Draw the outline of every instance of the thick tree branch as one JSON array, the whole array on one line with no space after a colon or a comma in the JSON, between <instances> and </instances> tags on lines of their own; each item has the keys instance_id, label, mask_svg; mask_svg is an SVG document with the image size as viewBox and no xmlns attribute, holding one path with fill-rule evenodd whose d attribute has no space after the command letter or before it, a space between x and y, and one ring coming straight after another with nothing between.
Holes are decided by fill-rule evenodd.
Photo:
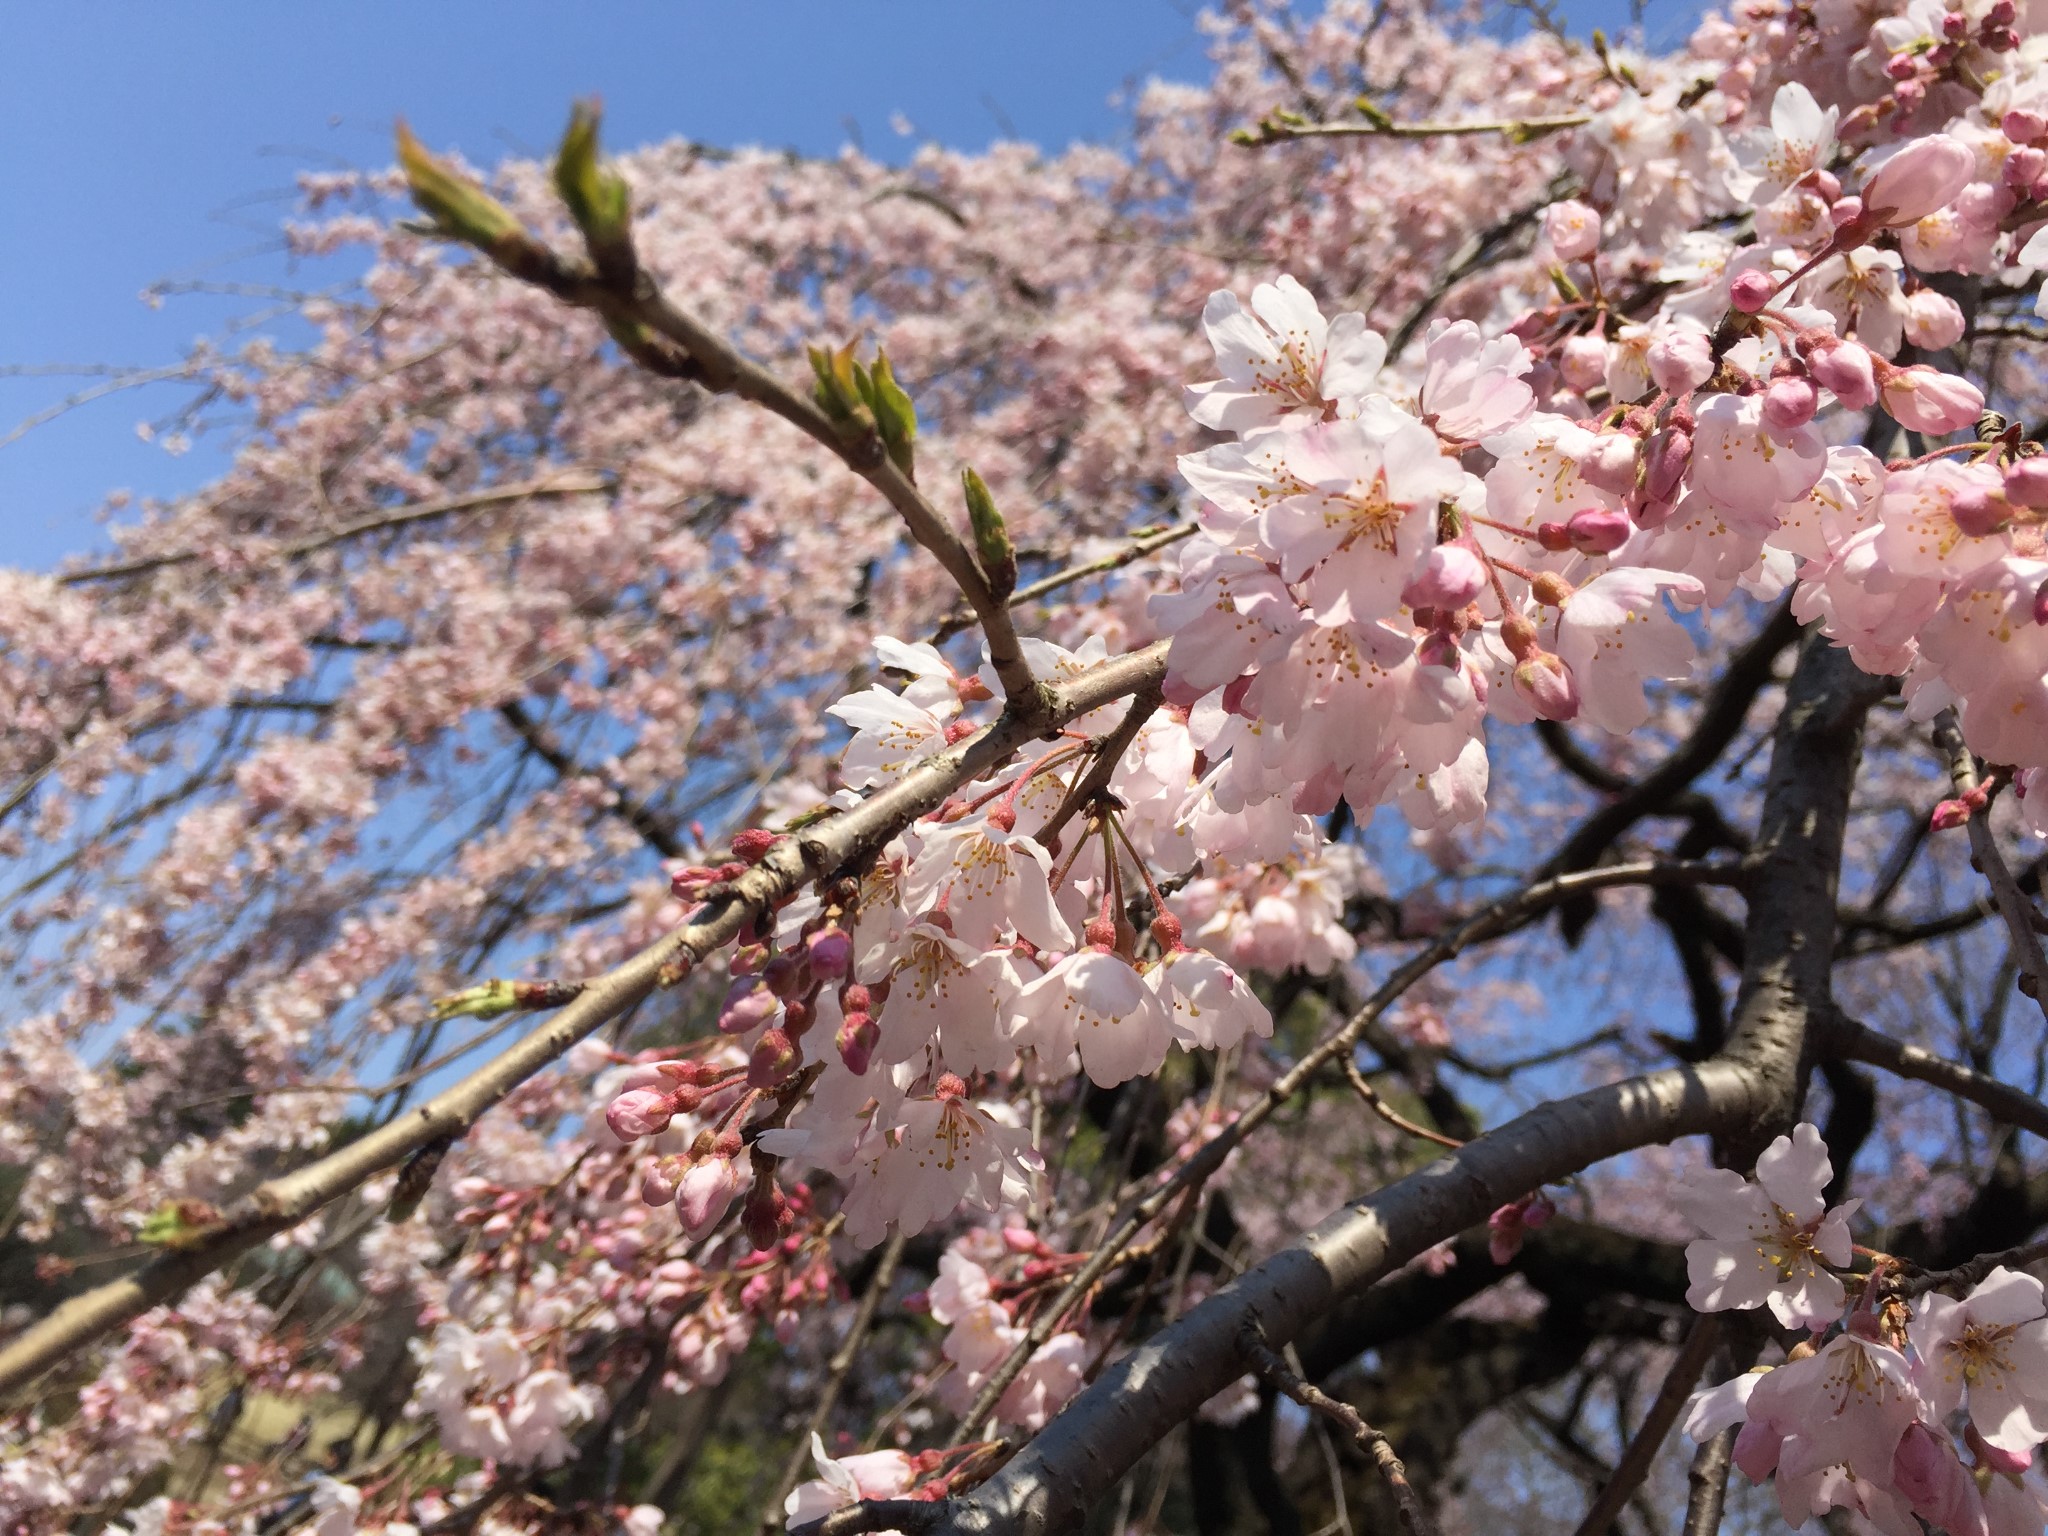
<instances>
[{"instance_id":1,"label":"thick tree branch","mask_svg":"<svg viewBox=\"0 0 2048 1536\"><path fill-rule=\"evenodd\" d=\"M1831 1015L1821 1032L1821 1048L1830 1054L1876 1066L1901 1077L1922 1081L1982 1107L1997 1121L2024 1129L2039 1137L2048 1138L2048 1105L1993 1077L1895 1039L1839 1014Z\"/></svg>"},{"instance_id":2,"label":"thick tree branch","mask_svg":"<svg viewBox=\"0 0 2048 1536\"><path fill-rule=\"evenodd\" d=\"M1477 1223L1498 1206L1607 1157L1690 1134L1727 1132L1760 1114L1766 1082L1751 1068L1719 1062L1637 1078L1543 1105L1384 1190L1349 1205L1116 1362L1011 1462L978 1490L954 1501L947 1531L1022 1535L1072 1530L1158 1438L1243 1372L1242 1332L1255 1323L1275 1346L1288 1342L1347 1294L1359 1291L1435 1244Z\"/></svg>"}]
</instances>

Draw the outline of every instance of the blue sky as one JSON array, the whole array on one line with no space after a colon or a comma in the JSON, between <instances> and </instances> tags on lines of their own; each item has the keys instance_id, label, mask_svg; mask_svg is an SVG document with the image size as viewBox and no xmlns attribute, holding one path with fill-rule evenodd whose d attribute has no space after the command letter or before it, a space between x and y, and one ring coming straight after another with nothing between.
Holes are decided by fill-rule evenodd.
<instances>
[{"instance_id":1,"label":"blue sky","mask_svg":"<svg viewBox=\"0 0 2048 1536\"><path fill-rule=\"evenodd\" d=\"M1012 133L1049 146L1122 135L1121 93L1149 76L1200 80L1207 70L1193 0L896 0L862 6L837 0L555 0L306 0L286 6L244 0L99 0L17 7L9 17L10 79L0 98L0 294L0 368L172 364L191 341L263 308L250 295L178 294L151 308L140 297L150 285L307 284L280 255L275 229L293 206L293 178L300 169L388 163L392 119L404 113L434 146L458 146L479 162L542 151L553 143L572 97L602 92L610 141L623 145L675 136L830 152L856 134L874 154L902 146L889 122L900 111L923 137L970 149ZM162 388L110 396L0 446L0 563L39 567L105 542L92 517L110 489L166 496L201 486L222 460L206 441L180 459L138 439L135 425L175 409L182 397ZM0 375L0 437L94 378ZM1565 6L1576 30L1625 21L1626 0L1578 0ZM1652 0L1652 36L1682 32L1692 0Z\"/></svg>"}]
</instances>

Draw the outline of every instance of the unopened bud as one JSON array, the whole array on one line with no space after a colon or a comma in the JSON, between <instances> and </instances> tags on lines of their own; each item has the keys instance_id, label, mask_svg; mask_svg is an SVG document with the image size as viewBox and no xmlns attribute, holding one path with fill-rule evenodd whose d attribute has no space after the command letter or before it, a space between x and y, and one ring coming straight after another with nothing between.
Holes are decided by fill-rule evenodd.
<instances>
[{"instance_id":1,"label":"unopened bud","mask_svg":"<svg viewBox=\"0 0 2048 1536\"><path fill-rule=\"evenodd\" d=\"M1546 607L1562 607L1572 594L1573 589L1570 583L1556 573L1546 571L1536 573L1531 585L1532 593L1538 603Z\"/></svg>"},{"instance_id":2,"label":"unopened bud","mask_svg":"<svg viewBox=\"0 0 2048 1536\"><path fill-rule=\"evenodd\" d=\"M1949 205L1970 181L1975 173L1976 156L1967 144L1946 134L1936 134L1910 141L1876 169L1863 189L1863 202L1871 218L1888 228L1909 226Z\"/></svg>"},{"instance_id":3,"label":"unopened bud","mask_svg":"<svg viewBox=\"0 0 2048 1536\"><path fill-rule=\"evenodd\" d=\"M2000 127L2006 138L2016 145L2023 146L2032 145L2048 133L2048 115L2036 109L2014 108L2006 112L2001 119Z\"/></svg>"},{"instance_id":4,"label":"unopened bud","mask_svg":"<svg viewBox=\"0 0 2048 1536\"><path fill-rule=\"evenodd\" d=\"M763 967L759 977L760 984L770 992L781 998L791 998L805 990L809 980L803 958L786 951L776 955Z\"/></svg>"},{"instance_id":5,"label":"unopened bud","mask_svg":"<svg viewBox=\"0 0 2048 1536\"><path fill-rule=\"evenodd\" d=\"M679 1182L675 1199L678 1215L687 1237L701 1239L717 1226L726 1213L738 1189L739 1177L736 1165L729 1157L715 1157L698 1162L688 1169Z\"/></svg>"},{"instance_id":6,"label":"unopened bud","mask_svg":"<svg viewBox=\"0 0 2048 1536\"><path fill-rule=\"evenodd\" d=\"M750 1055L747 1076L749 1086L764 1090L775 1088L793 1076L802 1063L802 1055L788 1034L782 1028L769 1028L757 1041Z\"/></svg>"},{"instance_id":7,"label":"unopened bud","mask_svg":"<svg viewBox=\"0 0 2048 1536\"><path fill-rule=\"evenodd\" d=\"M1535 532L1539 547L1548 552L1564 552L1573 548L1570 532L1565 522L1546 521L1538 524Z\"/></svg>"},{"instance_id":8,"label":"unopened bud","mask_svg":"<svg viewBox=\"0 0 2048 1536\"><path fill-rule=\"evenodd\" d=\"M1604 433L1598 435L1591 446L1577 460L1581 477L1594 487L1618 496L1625 495L1635 486L1640 439L1625 433Z\"/></svg>"},{"instance_id":9,"label":"unopened bud","mask_svg":"<svg viewBox=\"0 0 2048 1536\"><path fill-rule=\"evenodd\" d=\"M846 931L834 925L816 931L806 937L805 944L811 975L822 980L836 980L848 973L852 954L852 939Z\"/></svg>"},{"instance_id":10,"label":"unopened bud","mask_svg":"<svg viewBox=\"0 0 2048 1536\"><path fill-rule=\"evenodd\" d=\"M1460 544L1443 543L1429 550L1403 589L1400 599L1412 609L1425 608L1461 609L1486 589L1488 581L1485 563L1472 550Z\"/></svg>"},{"instance_id":11,"label":"unopened bud","mask_svg":"<svg viewBox=\"0 0 2048 1536\"><path fill-rule=\"evenodd\" d=\"M1971 817L1972 811L1968 803L1960 799L1944 799L1937 804L1930 818L1930 828L1934 831L1945 831L1967 824Z\"/></svg>"},{"instance_id":12,"label":"unopened bud","mask_svg":"<svg viewBox=\"0 0 2048 1536\"><path fill-rule=\"evenodd\" d=\"M1183 929L1179 919L1170 912L1161 912L1151 923L1151 935L1162 951L1170 954L1180 949L1183 941Z\"/></svg>"},{"instance_id":13,"label":"unopened bud","mask_svg":"<svg viewBox=\"0 0 2048 1536\"><path fill-rule=\"evenodd\" d=\"M1541 718L1563 723L1574 719L1580 710L1580 696L1575 676L1560 658L1550 653L1540 652L1516 666L1512 678L1513 686Z\"/></svg>"},{"instance_id":14,"label":"unopened bud","mask_svg":"<svg viewBox=\"0 0 2048 1536\"><path fill-rule=\"evenodd\" d=\"M852 1013L845 1018L835 1038L835 1045L845 1066L855 1075L865 1075L872 1061L873 1052L879 1044L879 1029L872 1017L865 1013Z\"/></svg>"},{"instance_id":15,"label":"unopened bud","mask_svg":"<svg viewBox=\"0 0 2048 1536\"><path fill-rule=\"evenodd\" d=\"M1609 508L1588 508L1575 513L1565 527L1570 547L1584 554L1603 555L1618 549L1634 533L1634 526L1625 512Z\"/></svg>"},{"instance_id":16,"label":"unopened bud","mask_svg":"<svg viewBox=\"0 0 2048 1536\"><path fill-rule=\"evenodd\" d=\"M1753 314L1762 310L1776 293L1778 286L1768 273L1753 268L1739 274L1731 283L1730 300L1733 308L1741 313Z\"/></svg>"},{"instance_id":17,"label":"unopened bud","mask_svg":"<svg viewBox=\"0 0 2048 1536\"><path fill-rule=\"evenodd\" d=\"M1846 409L1858 410L1866 408L1875 402L1877 395L1874 358L1867 348L1854 341L1835 341L1828 344L1816 344L1809 352L1807 358L1810 374L1816 383L1832 392Z\"/></svg>"},{"instance_id":18,"label":"unopened bud","mask_svg":"<svg viewBox=\"0 0 2048 1536\"><path fill-rule=\"evenodd\" d=\"M1761 407L1764 425L1777 432L1791 432L1811 421L1818 407L1818 392L1810 379L1797 375L1788 375L1773 380L1766 389Z\"/></svg>"},{"instance_id":19,"label":"unopened bud","mask_svg":"<svg viewBox=\"0 0 2048 1536\"><path fill-rule=\"evenodd\" d=\"M2036 509L2048 508L2048 456L2035 455L2015 461L2004 469L2004 493L2007 500L2017 505Z\"/></svg>"},{"instance_id":20,"label":"unopened bud","mask_svg":"<svg viewBox=\"0 0 2048 1536\"><path fill-rule=\"evenodd\" d=\"M627 1091L614 1098L606 1110L606 1121L614 1136L624 1143L659 1134L667 1128L674 1114L669 1095L656 1089L642 1088Z\"/></svg>"},{"instance_id":21,"label":"unopened bud","mask_svg":"<svg viewBox=\"0 0 2048 1536\"><path fill-rule=\"evenodd\" d=\"M721 1033L732 1035L744 1034L772 1020L781 1006L775 995L764 987L752 984L750 978L740 978L730 991L717 1021L717 1027Z\"/></svg>"},{"instance_id":22,"label":"unopened bud","mask_svg":"<svg viewBox=\"0 0 2048 1536\"><path fill-rule=\"evenodd\" d=\"M1992 536L2009 525L2011 518L2011 508L2000 495L1979 485L1970 485L1954 494L1949 501L1950 515L1957 527L1966 537L1979 538Z\"/></svg>"}]
</instances>

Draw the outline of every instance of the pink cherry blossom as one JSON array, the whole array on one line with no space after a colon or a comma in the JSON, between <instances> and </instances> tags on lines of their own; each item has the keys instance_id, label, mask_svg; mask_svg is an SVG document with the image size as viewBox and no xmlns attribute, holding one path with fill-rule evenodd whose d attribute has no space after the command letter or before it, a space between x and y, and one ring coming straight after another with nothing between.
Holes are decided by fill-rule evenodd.
<instances>
[{"instance_id":1,"label":"pink cherry blossom","mask_svg":"<svg viewBox=\"0 0 2048 1536\"><path fill-rule=\"evenodd\" d=\"M1838 1318L1846 1298L1842 1282L1828 1270L1847 1267L1851 1255L1847 1219L1855 1203L1828 1210L1821 1194L1833 1173L1819 1130L1803 1121L1790 1136L1778 1136L1758 1159L1754 1183L1727 1169L1695 1168L1676 1194L1680 1207L1708 1236L1688 1244L1689 1304L1702 1311L1755 1308L1766 1303L1785 1327L1823 1327Z\"/></svg>"}]
</instances>

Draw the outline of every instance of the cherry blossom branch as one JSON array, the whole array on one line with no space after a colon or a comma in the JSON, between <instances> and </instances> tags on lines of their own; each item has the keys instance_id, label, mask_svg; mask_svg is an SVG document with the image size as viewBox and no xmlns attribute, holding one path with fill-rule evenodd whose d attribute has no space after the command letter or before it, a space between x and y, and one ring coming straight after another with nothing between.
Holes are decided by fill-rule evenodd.
<instances>
[{"instance_id":1,"label":"cherry blossom branch","mask_svg":"<svg viewBox=\"0 0 2048 1536\"><path fill-rule=\"evenodd\" d=\"M1838 1013L1828 1020L1820 1035L1822 1049L1836 1056L1876 1066L1901 1077L1924 1082L1986 1109L1997 1121L2027 1130L2039 1137L2048 1138L2048 1105L2010 1085L1917 1046L1906 1044Z\"/></svg>"},{"instance_id":2,"label":"cherry blossom branch","mask_svg":"<svg viewBox=\"0 0 2048 1536\"><path fill-rule=\"evenodd\" d=\"M1354 137L1410 139L1499 134L1520 145L1553 133L1585 125L1593 119L1589 112L1511 119L1452 121L1421 120L1404 122L1393 119L1363 96L1356 103L1365 120L1358 122L1318 123L1286 110L1271 112L1253 128L1232 132L1229 141L1242 147L1255 148L1301 139Z\"/></svg>"},{"instance_id":3,"label":"cherry blossom branch","mask_svg":"<svg viewBox=\"0 0 2048 1536\"><path fill-rule=\"evenodd\" d=\"M1464 1145L1464 1141L1427 1128L1402 1116L1385 1102L1366 1077L1352 1056L1346 1055L1342 1064L1348 1083L1371 1111L1399 1131L1446 1148L1455 1149Z\"/></svg>"},{"instance_id":4,"label":"cherry blossom branch","mask_svg":"<svg viewBox=\"0 0 2048 1536\"><path fill-rule=\"evenodd\" d=\"M903 827L941 804L958 786L992 770L1043 729L1041 722L1011 709L988 728L940 753L853 809L774 843L760 862L707 901L690 921L599 978L545 1024L453 1086L393 1121L296 1171L261 1183L181 1250L167 1254L132 1274L68 1300L0 1348L0 1393L12 1391L69 1355L154 1306L173 1300L198 1280L431 1144L462 1136L484 1112L579 1041L650 994L659 982L732 941L749 922L812 880L831 878L869 858ZM1043 690L1046 719L1058 724L1158 683L1164 672L1167 645L1161 641Z\"/></svg>"},{"instance_id":5,"label":"cherry blossom branch","mask_svg":"<svg viewBox=\"0 0 2048 1536\"><path fill-rule=\"evenodd\" d=\"M991 1374L962 1422L962 1439L973 1439L1032 1354L1051 1338L1067 1315L1119 1259L1138 1233L1187 1191L1205 1183L1240 1144L1305 1087L1332 1061L1348 1056L1371 1025L1418 981L1471 946L1518 929L1574 895L1620 885L1667 883L1740 885L1746 878L1740 867L1728 864L1643 861L1548 877L1483 907L1396 969L1350 1018L1308 1052L1241 1115L1204 1144L1165 1182L1138 1202L1072 1278L1057 1299L1039 1313L1023 1337Z\"/></svg>"},{"instance_id":6,"label":"cherry blossom branch","mask_svg":"<svg viewBox=\"0 0 2048 1536\"><path fill-rule=\"evenodd\" d=\"M1356 1407L1328 1395L1304 1379L1281 1354L1269 1347L1255 1318L1248 1322L1240 1343L1247 1363L1295 1403L1342 1426L1361 1449L1373 1458L1394 1494L1401 1524L1409 1536L1436 1536L1436 1528L1407 1475L1406 1470L1385 1433L1365 1421Z\"/></svg>"},{"instance_id":7,"label":"cherry blossom branch","mask_svg":"<svg viewBox=\"0 0 2048 1536\"><path fill-rule=\"evenodd\" d=\"M265 558L283 562L293 561L354 538L444 516L517 501L602 493L610 488L609 480L587 476L551 477L490 488L361 517L320 534L284 545ZM204 551L190 549L67 573L56 577L58 584L67 586L128 578L205 559Z\"/></svg>"},{"instance_id":8,"label":"cherry blossom branch","mask_svg":"<svg viewBox=\"0 0 2048 1536\"><path fill-rule=\"evenodd\" d=\"M1605 1536L1625 1505L1648 1476L1656 1458L1723 1336L1722 1314L1710 1313L1699 1316L1669 1368L1643 1422L1575 1532L1575 1536Z\"/></svg>"},{"instance_id":9,"label":"cherry blossom branch","mask_svg":"<svg viewBox=\"0 0 2048 1536\"><path fill-rule=\"evenodd\" d=\"M1047 703L1025 660L1005 597L942 512L923 494L870 413L865 421L836 419L819 400L788 385L672 300L639 261L631 231L630 196L616 172L596 161L596 112L579 105L556 165L556 182L584 234L589 262L567 260L529 232L478 185L428 154L401 125L398 149L416 200L447 234L473 246L511 277L541 287L569 305L597 313L624 350L650 372L699 384L712 393L730 394L779 416L828 449L883 494L915 540L937 558L980 620L994 668L1014 709L1043 717ZM896 429L914 437L914 419Z\"/></svg>"},{"instance_id":10,"label":"cherry blossom branch","mask_svg":"<svg viewBox=\"0 0 2048 1536\"><path fill-rule=\"evenodd\" d=\"M2019 889L1997 845L1990 824L1990 806L1988 802L1967 819L1974 865L1985 875L1999 913L2006 926L2015 959L2024 979L2021 989L2033 998L2048 1019L2048 960L2034 926L2040 914ZM1936 716L1933 732L1936 745L1948 756L1951 779L1958 798L1968 803L1980 787L1975 759L1962 736L1954 709L1949 707Z\"/></svg>"},{"instance_id":11,"label":"cherry blossom branch","mask_svg":"<svg viewBox=\"0 0 2048 1536\"><path fill-rule=\"evenodd\" d=\"M762 1511L761 1530L770 1533L783 1522L783 1502L798 1482L811 1452L811 1436L822 1432L852 1370L881 1305L893 1284L907 1239L900 1228L893 1232L881 1252L856 1312L839 1347L828 1362L826 1379L818 1394L812 1413Z\"/></svg>"},{"instance_id":12,"label":"cherry blossom branch","mask_svg":"<svg viewBox=\"0 0 2048 1536\"><path fill-rule=\"evenodd\" d=\"M1087 1513L1168 1429L1244 1372L1243 1331L1255 1323L1270 1344L1285 1344L1345 1296L1363 1289L1424 1251L1480 1222L1499 1206L1606 1158L1687 1135L1727 1132L1766 1109L1769 1081L1744 1064L1718 1061L1634 1078L1542 1105L1381 1191L1354 1201L1118 1360L987 1484L952 1502L946 1531L1032 1536L1078 1528Z\"/></svg>"},{"instance_id":13,"label":"cherry blossom branch","mask_svg":"<svg viewBox=\"0 0 2048 1536\"><path fill-rule=\"evenodd\" d=\"M1896 1280L1885 1288L1891 1294L1908 1299L1936 1290L1967 1291L1980 1283L1995 1269L2001 1267L2021 1269L2048 1257L2048 1239L2037 1240L1996 1252L1981 1254L1964 1263L1945 1270L1917 1273Z\"/></svg>"}]
</instances>

